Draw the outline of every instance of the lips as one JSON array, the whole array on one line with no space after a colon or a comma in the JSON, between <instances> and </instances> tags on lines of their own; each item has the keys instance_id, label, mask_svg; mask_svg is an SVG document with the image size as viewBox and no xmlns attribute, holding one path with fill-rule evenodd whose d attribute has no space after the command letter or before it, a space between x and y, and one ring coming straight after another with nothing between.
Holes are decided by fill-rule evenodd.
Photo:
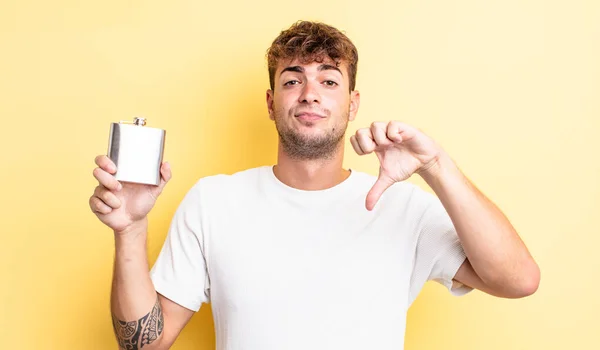
<instances>
[{"instance_id":1,"label":"lips","mask_svg":"<svg viewBox=\"0 0 600 350\"><path fill-rule=\"evenodd\" d=\"M306 112L302 112L295 115L297 118L308 121L312 121L319 120L325 118L325 116L315 113Z\"/></svg>"}]
</instances>

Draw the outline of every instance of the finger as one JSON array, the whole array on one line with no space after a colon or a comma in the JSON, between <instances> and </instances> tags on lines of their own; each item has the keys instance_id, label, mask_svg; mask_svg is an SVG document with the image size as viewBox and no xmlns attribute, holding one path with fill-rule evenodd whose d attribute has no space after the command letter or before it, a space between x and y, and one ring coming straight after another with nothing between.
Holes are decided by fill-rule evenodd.
<instances>
[{"instance_id":1,"label":"finger","mask_svg":"<svg viewBox=\"0 0 600 350\"><path fill-rule=\"evenodd\" d=\"M388 124L386 134L387 138L391 140L396 143L401 143L403 139L402 134L401 123L399 122L393 121Z\"/></svg>"},{"instance_id":2,"label":"finger","mask_svg":"<svg viewBox=\"0 0 600 350\"><path fill-rule=\"evenodd\" d=\"M392 144L392 142L387 136L387 123L379 122L374 122L373 124L372 122L370 129L374 140L378 147L379 146L387 146Z\"/></svg>"},{"instance_id":3,"label":"finger","mask_svg":"<svg viewBox=\"0 0 600 350\"><path fill-rule=\"evenodd\" d=\"M100 155L95 158L95 163L103 170L111 174L117 173L116 172L116 166L114 163L108 156L104 155Z\"/></svg>"},{"instance_id":4,"label":"finger","mask_svg":"<svg viewBox=\"0 0 600 350\"><path fill-rule=\"evenodd\" d=\"M122 189L122 185L120 183L115 177L104 170L100 168L94 168L93 173L94 177L98 180L99 184L103 186L112 191L119 191Z\"/></svg>"},{"instance_id":5,"label":"finger","mask_svg":"<svg viewBox=\"0 0 600 350\"><path fill-rule=\"evenodd\" d=\"M172 173L170 165L170 163L166 162L161 166L161 183L160 181L159 188L161 192L162 190L170 180L172 177Z\"/></svg>"},{"instance_id":6,"label":"finger","mask_svg":"<svg viewBox=\"0 0 600 350\"><path fill-rule=\"evenodd\" d=\"M367 210L371 211L379 200L382 195L394 182L391 178L383 177L380 175L378 179L373 186L367 195L366 200L366 206Z\"/></svg>"},{"instance_id":7,"label":"finger","mask_svg":"<svg viewBox=\"0 0 600 350\"><path fill-rule=\"evenodd\" d=\"M161 173L165 182L168 182L172 177L172 173L171 166L169 162L165 162L161 168Z\"/></svg>"},{"instance_id":8,"label":"finger","mask_svg":"<svg viewBox=\"0 0 600 350\"><path fill-rule=\"evenodd\" d=\"M113 209L117 209L121 206L121 202L116 196L116 195L104 187L102 186L97 186L94 192L94 196L98 198L102 201L107 205Z\"/></svg>"},{"instance_id":9,"label":"finger","mask_svg":"<svg viewBox=\"0 0 600 350\"><path fill-rule=\"evenodd\" d=\"M90 207L94 213L103 214L108 214L113 211L112 210L112 209L96 196L91 196L89 200L89 203Z\"/></svg>"},{"instance_id":10,"label":"finger","mask_svg":"<svg viewBox=\"0 0 600 350\"><path fill-rule=\"evenodd\" d=\"M352 135L350 138L350 143L351 143L354 150L358 155L364 155L364 153L360 147L357 140L355 135Z\"/></svg>"},{"instance_id":11,"label":"finger","mask_svg":"<svg viewBox=\"0 0 600 350\"><path fill-rule=\"evenodd\" d=\"M418 129L412 126L402 122L396 121L392 121L388 126L388 137L396 142L400 142L409 140L416 136ZM398 141L394 139L400 139Z\"/></svg>"},{"instance_id":12,"label":"finger","mask_svg":"<svg viewBox=\"0 0 600 350\"><path fill-rule=\"evenodd\" d=\"M356 138L358 142L358 144L363 152L363 154L368 154L374 151L377 145L376 144L373 139L373 136L370 129L368 128L365 128L357 130L356 134Z\"/></svg>"}]
</instances>

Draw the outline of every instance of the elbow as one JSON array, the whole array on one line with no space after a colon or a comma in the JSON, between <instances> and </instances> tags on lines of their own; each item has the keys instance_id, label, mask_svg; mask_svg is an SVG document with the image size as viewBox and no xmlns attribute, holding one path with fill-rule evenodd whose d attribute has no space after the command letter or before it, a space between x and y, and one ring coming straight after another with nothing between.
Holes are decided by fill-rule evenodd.
<instances>
[{"instance_id":1,"label":"elbow","mask_svg":"<svg viewBox=\"0 0 600 350\"><path fill-rule=\"evenodd\" d=\"M504 274L499 273L495 274L496 278L482 279L483 283L487 286L492 293L490 294L500 297L514 299L522 298L530 296L536 293L539 287L540 279L540 270L538 266L535 262L533 262L526 267L520 268L518 273Z\"/></svg>"},{"instance_id":2,"label":"elbow","mask_svg":"<svg viewBox=\"0 0 600 350\"><path fill-rule=\"evenodd\" d=\"M531 266L523 270L518 279L518 281L513 288L512 298L522 298L530 296L537 292L540 282L540 270L538 265L534 262L532 262Z\"/></svg>"},{"instance_id":3,"label":"elbow","mask_svg":"<svg viewBox=\"0 0 600 350\"><path fill-rule=\"evenodd\" d=\"M533 262L533 267L531 272L528 275L528 283L526 283L524 290L525 293L526 291L526 296L532 295L533 294L538 290L540 282L541 277L541 273L538 265L534 263Z\"/></svg>"}]
</instances>

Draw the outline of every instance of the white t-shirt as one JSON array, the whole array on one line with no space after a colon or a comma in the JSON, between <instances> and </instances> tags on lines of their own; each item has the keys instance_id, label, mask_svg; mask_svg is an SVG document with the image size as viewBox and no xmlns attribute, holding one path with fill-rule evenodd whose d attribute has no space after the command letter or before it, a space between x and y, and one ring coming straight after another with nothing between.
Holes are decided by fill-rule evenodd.
<instances>
[{"instance_id":1,"label":"white t-shirt","mask_svg":"<svg viewBox=\"0 0 600 350\"><path fill-rule=\"evenodd\" d=\"M427 280L439 281L455 295L463 295L472 289L452 282L454 275L466 257L449 216L437 197L408 182L396 183L385 192L373 211L365 210L365 198L377 177L354 170L345 181L327 190L303 191L287 186L275 177L271 166L263 166L228 175L215 175L200 179L185 196L174 216L162 250L150 274L158 294L197 312L203 303L211 303L218 350L300 350L363 349L394 350L403 349L407 310Z\"/></svg>"}]
</instances>

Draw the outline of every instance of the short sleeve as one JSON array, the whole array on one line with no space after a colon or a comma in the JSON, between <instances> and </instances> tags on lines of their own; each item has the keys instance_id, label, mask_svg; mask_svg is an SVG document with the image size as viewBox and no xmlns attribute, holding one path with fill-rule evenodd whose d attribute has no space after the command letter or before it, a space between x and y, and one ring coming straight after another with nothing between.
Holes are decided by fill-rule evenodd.
<instances>
[{"instance_id":1,"label":"short sleeve","mask_svg":"<svg viewBox=\"0 0 600 350\"><path fill-rule=\"evenodd\" d=\"M204 256L199 187L199 182L188 192L178 207L171 222L168 233L160 253L150 273L154 286L157 292L176 303L193 311L198 311L202 304L209 302L209 280Z\"/></svg>"},{"instance_id":2,"label":"short sleeve","mask_svg":"<svg viewBox=\"0 0 600 350\"><path fill-rule=\"evenodd\" d=\"M454 226L448 214L440 200L432 194L424 192L420 194L424 197L424 209L417 227L417 240L410 286L409 305L413 302L426 282L432 280L444 285L452 295L459 296L466 294L472 290L469 286L463 285L453 280L456 273L466 259L466 255L460 242Z\"/></svg>"}]
</instances>

